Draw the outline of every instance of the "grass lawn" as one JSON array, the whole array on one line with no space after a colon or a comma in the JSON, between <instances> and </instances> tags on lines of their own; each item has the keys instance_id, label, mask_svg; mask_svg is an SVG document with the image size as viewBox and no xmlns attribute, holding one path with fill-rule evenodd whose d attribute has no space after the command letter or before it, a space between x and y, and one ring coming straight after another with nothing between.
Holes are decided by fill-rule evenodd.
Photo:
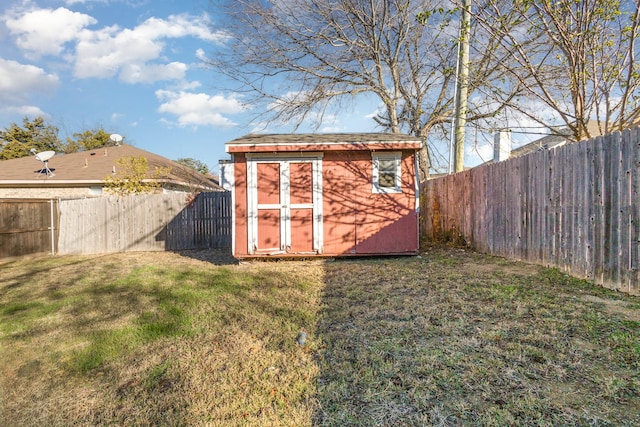
<instances>
[{"instance_id":1,"label":"grass lawn","mask_svg":"<svg viewBox=\"0 0 640 427\"><path fill-rule=\"evenodd\" d=\"M87 257L51 257L0 263L0 426L136 425L245 426L558 425L640 425L640 298L604 290L554 270L483 255L456 248L432 247L419 257L233 263L229 258L212 252L162 253L134 253ZM304 346L297 343L299 332L308 334Z\"/></svg>"}]
</instances>

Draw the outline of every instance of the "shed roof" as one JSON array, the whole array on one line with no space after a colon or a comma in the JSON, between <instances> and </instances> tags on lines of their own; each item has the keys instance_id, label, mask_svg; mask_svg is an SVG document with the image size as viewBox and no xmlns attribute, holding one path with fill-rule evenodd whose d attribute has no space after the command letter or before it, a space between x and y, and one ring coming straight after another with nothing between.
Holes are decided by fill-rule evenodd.
<instances>
[{"instance_id":1,"label":"shed roof","mask_svg":"<svg viewBox=\"0 0 640 427\"><path fill-rule=\"evenodd\" d=\"M48 167L54 174L48 177L44 170L44 165L32 156L0 161L0 186L39 184L45 183L49 186L72 186L98 184L104 183L106 177L116 172L120 169L117 162L121 157L142 157L146 159L149 168L148 177L152 179L155 168L169 168L169 175L158 181L183 185L198 189L215 190L220 188L215 181L190 168L156 154L125 144L118 146L112 146L80 152L65 154L57 154L48 161Z\"/></svg>"},{"instance_id":2,"label":"shed roof","mask_svg":"<svg viewBox=\"0 0 640 427\"><path fill-rule=\"evenodd\" d=\"M423 138L399 133L328 133L324 134L250 134L225 143L226 151L230 153L255 152L284 152L317 151L370 150L408 149L417 150L423 146Z\"/></svg>"}]
</instances>

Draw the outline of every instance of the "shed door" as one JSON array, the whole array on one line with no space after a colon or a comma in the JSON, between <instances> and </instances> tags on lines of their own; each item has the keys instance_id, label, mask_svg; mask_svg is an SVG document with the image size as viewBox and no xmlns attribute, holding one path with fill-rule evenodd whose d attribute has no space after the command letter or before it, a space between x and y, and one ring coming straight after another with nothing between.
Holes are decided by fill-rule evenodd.
<instances>
[{"instance_id":1,"label":"shed door","mask_svg":"<svg viewBox=\"0 0 640 427\"><path fill-rule=\"evenodd\" d=\"M259 157L248 156L248 182L249 186L248 199L248 245L250 254L309 254L322 252L321 173L321 162L319 157L282 159L264 155Z\"/></svg>"}]
</instances>

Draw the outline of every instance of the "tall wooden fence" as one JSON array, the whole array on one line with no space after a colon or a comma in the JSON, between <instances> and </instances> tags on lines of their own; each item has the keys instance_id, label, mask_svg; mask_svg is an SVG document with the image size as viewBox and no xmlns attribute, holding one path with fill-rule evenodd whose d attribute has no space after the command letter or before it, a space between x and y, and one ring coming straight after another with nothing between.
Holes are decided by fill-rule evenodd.
<instances>
[{"instance_id":1,"label":"tall wooden fence","mask_svg":"<svg viewBox=\"0 0 640 427\"><path fill-rule=\"evenodd\" d=\"M14 257L37 253L55 253L58 230L58 202L54 200L30 199L0 199L0 258Z\"/></svg>"},{"instance_id":2,"label":"tall wooden fence","mask_svg":"<svg viewBox=\"0 0 640 427\"><path fill-rule=\"evenodd\" d=\"M632 293L640 293L640 193L640 130L638 128L548 150L542 150L529 155L479 167L456 174L428 181L422 199L422 231L427 239L450 239L464 241L479 251L560 268L576 276L587 278L603 286Z\"/></svg>"},{"instance_id":3,"label":"tall wooden fence","mask_svg":"<svg viewBox=\"0 0 640 427\"><path fill-rule=\"evenodd\" d=\"M185 194L141 195L122 197L113 196L72 200L44 200L28 201L16 199L0 200L0 257L18 256L47 251L62 254L90 254L135 251L152 251L227 248L231 248L231 198L228 192L200 193L194 200ZM46 236L54 236L54 244L47 240ZM48 209L53 203L55 210Z\"/></svg>"}]
</instances>

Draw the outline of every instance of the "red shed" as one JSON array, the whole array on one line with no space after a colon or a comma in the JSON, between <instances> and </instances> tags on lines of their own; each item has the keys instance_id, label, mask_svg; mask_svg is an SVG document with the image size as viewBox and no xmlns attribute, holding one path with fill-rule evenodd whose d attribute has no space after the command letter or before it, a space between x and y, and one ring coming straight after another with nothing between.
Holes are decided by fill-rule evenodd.
<instances>
[{"instance_id":1,"label":"red shed","mask_svg":"<svg viewBox=\"0 0 640 427\"><path fill-rule=\"evenodd\" d=\"M231 154L233 166L233 255L239 258L262 256L335 256L389 254L415 254L418 250L418 195L416 174L417 152L422 147L422 139L402 134L367 133L363 134L251 134L226 143L226 151Z\"/></svg>"}]
</instances>

